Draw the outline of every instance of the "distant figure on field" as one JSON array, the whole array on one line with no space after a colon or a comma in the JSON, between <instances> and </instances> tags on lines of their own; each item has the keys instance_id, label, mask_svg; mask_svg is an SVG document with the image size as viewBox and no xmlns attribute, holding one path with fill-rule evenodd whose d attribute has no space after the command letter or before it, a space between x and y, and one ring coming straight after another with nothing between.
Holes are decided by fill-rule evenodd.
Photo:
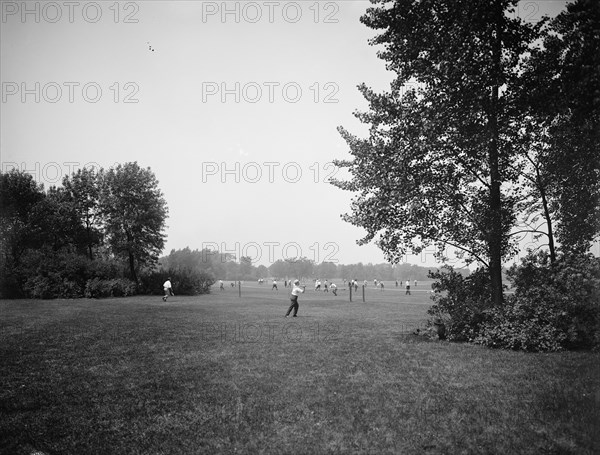
<instances>
[{"instance_id":1,"label":"distant figure on field","mask_svg":"<svg viewBox=\"0 0 600 455\"><path fill-rule=\"evenodd\" d=\"M414 286L417 287L417 283L418 283L416 279L414 281Z\"/></svg>"},{"instance_id":2,"label":"distant figure on field","mask_svg":"<svg viewBox=\"0 0 600 455\"><path fill-rule=\"evenodd\" d=\"M406 290L405 295L411 295L410 288L410 280L407 280L406 283Z\"/></svg>"},{"instance_id":3,"label":"distant figure on field","mask_svg":"<svg viewBox=\"0 0 600 455\"><path fill-rule=\"evenodd\" d=\"M315 291L320 290L321 288L321 283L319 279L317 279L315 283Z\"/></svg>"},{"instance_id":4,"label":"distant figure on field","mask_svg":"<svg viewBox=\"0 0 600 455\"><path fill-rule=\"evenodd\" d=\"M399 283L398 284L398 280L395 281L395 286L398 287Z\"/></svg>"},{"instance_id":5,"label":"distant figure on field","mask_svg":"<svg viewBox=\"0 0 600 455\"><path fill-rule=\"evenodd\" d=\"M325 292L329 292L328 286L329 288L329 284L328 280L325 280L324 284L324 288L323 291Z\"/></svg>"},{"instance_id":6,"label":"distant figure on field","mask_svg":"<svg viewBox=\"0 0 600 455\"><path fill-rule=\"evenodd\" d=\"M298 299L298 295L305 292L305 286L301 287L298 285L300 284L299 280L295 280L293 286L290 297L291 302L290 306L287 311L285 317L287 318L293 309L293 317L297 317L297 313L299 308Z\"/></svg>"},{"instance_id":7,"label":"distant figure on field","mask_svg":"<svg viewBox=\"0 0 600 455\"><path fill-rule=\"evenodd\" d=\"M220 289L221 291L224 290L224 284L222 280L219 280L220 285Z\"/></svg>"},{"instance_id":8,"label":"distant figure on field","mask_svg":"<svg viewBox=\"0 0 600 455\"><path fill-rule=\"evenodd\" d=\"M384 283L382 282L378 283L380 284L380 290L383 291L384 289Z\"/></svg>"},{"instance_id":9,"label":"distant figure on field","mask_svg":"<svg viewBox=\"0 0 600 455\"><path fill-rule=\"evenodd\" d=\"M163 287L164 291L164 295L162 298L164 302L166 302L169 296L174 296L174 294L172 290L171 278L170 277L164 282Z\"/></svg>"},{"instance_id":10,"label":"distant figure on field","mask_svg":"<svg viewBox=\"0 0 600 455\"><path fill-rule=\"evenodd\" d=\"M334 296L337 296L337 285L335 283L331 283L330 287L332 292Z\"/></svg>"},{"instance_id":11,"label":"distant figure on field","mask_svg":"<svg viewBox=\"0 0 600 455\"><path fill-rule=\"evenodd\" d=\"M275 280L273 280L272 291L273 289L278 290L277 284L277 280L273 279Z\"/></svg>"}]
</instances>

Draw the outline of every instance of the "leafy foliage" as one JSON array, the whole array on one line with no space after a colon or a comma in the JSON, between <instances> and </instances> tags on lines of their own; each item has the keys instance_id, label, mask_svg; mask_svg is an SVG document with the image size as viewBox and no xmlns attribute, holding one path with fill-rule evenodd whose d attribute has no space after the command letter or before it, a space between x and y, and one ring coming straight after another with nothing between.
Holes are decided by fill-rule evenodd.
<instances>
[{"instance_id":1,"label":"leafy foliage","mask_svg":"<svg viewBox=\"0 0 600 455\"><path fill-rule=\"evenodd\" d=\"M477 342L490 346L531 351L554 351L577 348L600 348L600 259L589 256L565 256L551 264L547 253L542 251L537 254L531 254L524 258L520 266L513 266L507 273L515 288L515 294L509 298L505 306L494 309L490 320L485 325Z\"/></svg>"},{"instance_id":2,"label":"leafy foliage","mask_svg":"<svg viewBox=\"0 0 600 455\"><path fill-rule=\"evenodd\" d=\"M600 3L593 0L578 0L566 5L566 9L542 28L541 45L532 48L530 57L526 61L518 83L523 86L522 99L529 108L519 123L523 127L524 139L524 156L528 158L534 157L535 173L530 173L530 182L535 175L535 191L543 190L541 196L547 198L543 213L547 221L547 232L552 236L554 230L563 254L582 254L589 250L592 240L600 234L600 137L598 130L600 123L600 61L598 25L600 21ZM540 208L533 204L530 210Z\"/></svg>"},{"instance_id":3,"label":"leafy foliage","mask_svg":"<svg viewBox=\"0 0 600 455\"><path fill-rule=\"evenodd\" d=\"M109 170L103 174L100 195L100 209L102 213L106 240L111 252L117 256L124 259L129 265L130 276L136 283L139 270L143 267L153 267L158 260L159 255L163 248L165 236L163 232L167 213L167 207L156 178L149 168L145 169L140 168L138 164L134 162L121 165Z\"/></svg>"},{"instance_id":4,"label":"leafy foliage","mask_svg":"<svg viewBox=\"0 0 600 455\"><path fill-rule=\"evenodd\" d=\"M446 246L454 247L467 262L476 261L486 267L490 276L492 298L497 305L502 301L501 261L515 253L510 234L515 222L515 205L518 196L512 187L519 176L510 165L519 149L511 144L519 129L516 121L522 109L517 97L520 87L514 83L518 74L518 64L538 35L538 26L527 24L508 13L518 2L509 0L442 1L434 0L392 2L380 0L360 19L364 24L381 32L370 44L384 46L378 55L396 75L389 92L378 94L363 84L359 88L369 105L369 112L355 114L360 121L370 125L369 136L362 140L340 127L339 132L349 145L353 161L336 161L337 166L348 168L352 178L350 182L332 181L337 187L359 193L352 202L352 213L344 215L345 220L366 230L367 234L359 243L375 240L391 262L397 262L406 251L418 252L430 244L437 247L439 259L444 259Z\"/></svg>"},{"instance_id":5,"label":"leafy foliage","mask_svg":"<svg viewBox=\"0 0 600 455\"><path fill-rule=\"evenodd\" d=\"M430 274L437 281L433 286L435 291L434 304L428 311L430 315L441 319L446 327L449 340L473 342L491 347L537 352L584 348L600 350L600 259L592 256L563 256L552 263L547 252L541 251L536 254L532 253L522 260L520 265L513 265L507 273L514 289L514 294L507 296L503 305L493 305L489 298L489 280L484 270L480 269L465 278L450 268Z\"/></svg>"},{"instance_id":6,"label":"leafy foliage","mask_svg":"<svg viewBox=\"0 0 600 455\"><path fill-rule=\"evenodd\" d=\"M215 279L212 275L205 271L199 271L186 267L175 269L163 269L142 275L140 286L140 293L150 295L163 295L163 289L162 285L170 276L174 292L178 295L197 295L210 293L210 287L215 283Z\"/></svg>"},{"instance_id":7,"label":"leafy foliage","mask_svg":"<svg viewBox=\"0 0 600 455\"><path fill-rule=\"evenodd\" d=\"M433 299L434 303L427 313L441 320L446 328L448 341L474 341L478 336L481 325L487 319L487 311L492 307L489 275L485 269L480 268L466 277L455 271L452 267L446 266L441 270L430 273L430 278L437 280L432 286L434 293Z\"/></svg>"},{"instance_id":8,"label":"leafy foliage","mask_svg":"<svg viewBox=\"0 0 600 455\"><path fill-rule=\"evenodd\" d=\"M164 244L163 230L167 211L155 177L149 169L142 169L135 163L128 163L106 171L101 170L98 174L86 169L63 179L63 188L50 187L46 193L28 174L14 170L6 174L0 173L0 297L66 298L83 296L88 288L93 295L130 295L135 291L124 278L127 269L135 282L139 271L145 272L152 269Z\"/></svg>"},{"instance_id":9,"label":"leafy foliage","mask_svg":"<svg viewBox=\"0 0 600 455\"><path fill-rule=\"evenodd\" d=\"M99 278L94 278L87 281L85 289L85 297L90 298L117 297L124 297L134 295L137 293L137 287L136 283L128 279L124 278L103 279Z\"/></svg>"}]
</instances>

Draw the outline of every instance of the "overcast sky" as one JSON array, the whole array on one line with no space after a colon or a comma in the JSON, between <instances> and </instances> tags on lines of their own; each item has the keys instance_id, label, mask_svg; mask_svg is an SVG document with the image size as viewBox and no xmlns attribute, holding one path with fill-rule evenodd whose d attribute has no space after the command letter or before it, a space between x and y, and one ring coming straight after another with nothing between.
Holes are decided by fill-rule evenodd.
<instances>
[{"instance_id":1,"label":"overcast sky","mask_svg":"<svg viewBox=\"0 0 600 455\"><path fill-rule=\"evenodd\" d=\"M361 81L378 91L386 90L392 77L367 41L375 34L358 20L370 3L366 1L242 2L162 1L112 2L2 2L0 77L2 81L0 156L3 173L15 167L28 171L47 188L81 166L109 167L132 160L153 169L169 207L166 254L172 249L210 247L252 257L258 263L268 265L275 260L300 255L319 261L330 260L341 263L384 262L383 254L373 245L359 247L355 243L365 232L341 221L340 214L348 211L351 195L325 182L335 170L329 163L334 159L349 158L348 148L335 129L340 125L361 136L367 131L351 114L367 106L356 87ZM521 2L520 15L528 20L537 21L545 11L554 16L566 3L562 1ZM406 258L409 263L433 265L431 254Z\"/></svg>"}]
</instances>

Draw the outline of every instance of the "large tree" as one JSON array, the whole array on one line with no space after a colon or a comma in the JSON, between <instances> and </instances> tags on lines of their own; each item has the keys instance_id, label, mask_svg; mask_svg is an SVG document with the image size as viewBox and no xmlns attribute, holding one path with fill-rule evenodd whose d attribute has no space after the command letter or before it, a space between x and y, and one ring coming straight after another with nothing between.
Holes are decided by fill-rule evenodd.
<instances>
[{"instance_id":1,"label":"large tree","mask_svg":"<svg viewBox=\"0 0 600 455\"><path fill-rule=\"evenodd\" d=\"M371 44L384 46L378 55L396 75L389 92L378 94L363 84L359 88L369 104L369 112L355 114L364 123L370 125L369 137L362 140L340 127L340 132L349 145L353 160L336 162L339 166L348 168L352 178L350 182L332 181L338 187L359 193L352 203L352 213L344 216L347 221L366 229L367 234L359 243L369 242L379 235L377 242L391 262L398 262L407 251L417 252L432 244L438 246L438 255L443 258L446 247L455 248L468 261L476 260L488 269L492 292L490 300L497 305L502 303L502 261L513 253L509 231L514 227L516 195L511 188L519 176L510 165L519 150L510 143L517 134L515 122L520 106L509 105L515 98L507 91L515 89L519 63L538 34L539 25L526 24L513 14L517 0L371 0L376 6L369 8L360 21L381 33L371 40Z\"/></svg>"},{"instance_id":2,"label":"large tree","mask_svg":"<svg viewBox=\"0 0 600 455\"><path fill-rule=\"evenodd\" d=\"M155 265L164 246L165 235L163 232L168 211L166 202L158 186L158 181L150 168L143 169L135 162L129 162L103 172L101 179L100 208L104 224L104 230L107 244L114 255L127 261L131 278L137 282L139 269L143 267L151 268Z\"/></svg>"}]
</instances>

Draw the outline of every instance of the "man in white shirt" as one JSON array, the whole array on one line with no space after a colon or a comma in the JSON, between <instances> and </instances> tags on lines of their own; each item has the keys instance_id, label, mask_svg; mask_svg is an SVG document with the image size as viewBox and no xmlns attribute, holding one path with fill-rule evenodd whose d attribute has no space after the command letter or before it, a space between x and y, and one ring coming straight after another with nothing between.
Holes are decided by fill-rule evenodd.
<instances>
[{"instance_id":1,"label":"man in white shirt","mask_svg":"<svg viewBox=\"0 0 600 455\"><path fill-rule=\"evenodd\" d=\"M301 288L299 285L299 280L295 280L293 284L293 289L292 289L290 298L291 302L290 306L287 311L285 317L288 317L292 310L294 310L293 317L297 317L298 307L299 309L298 299L298 295L305 292L305 285Z\"/></svg>"},{"instance_id":2,"label":"man in white shirt","mask_svg":"<svg viewBox=\"0 0 600 455\"><path fill-rule=\"evenodd\" d=\"M166 302L168 297L171 295L175 295L174 294L172 290L171 278L169 277L164 283L163 285L164 291L163 301Z\"/></svg>"},{"instance_id":3,"label":"man in white shirt","mask_svg":"<svg viewBox=\"0 0 600 455\"><path fill-rule=\"evenodd\" d=\"M330 288L332 292L335 295L333 296L337 296L337 285L335 283L331 283Z\"/></svg>"}]
</instances>

